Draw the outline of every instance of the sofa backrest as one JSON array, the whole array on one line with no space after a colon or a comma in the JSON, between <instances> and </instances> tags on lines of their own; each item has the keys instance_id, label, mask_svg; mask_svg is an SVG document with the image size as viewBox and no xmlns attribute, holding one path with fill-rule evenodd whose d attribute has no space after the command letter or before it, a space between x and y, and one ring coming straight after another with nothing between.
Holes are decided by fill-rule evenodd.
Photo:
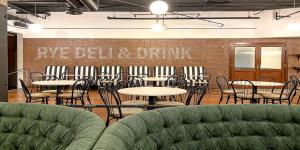
<instances>
[{"instance_id":1,"label":"sofa backrest","mask_svg":"<svg viewBox=\"0 0 300 150\"><path fill-rule=\"evenodd\" d=\"M93 149L98 150L154 150L159 149L182 150L196 150L200 149L211 150L218 150L263 149L276 149L280 150L291 149L300 149L300 106L276 105L206 105L204 106L191 106L168 108L159 109L145 112L126 117L118 122L113 124L106 129Z\"/></svg>"},{"instance_id":2,"label":"sofa backrest","mask_svg":"<svg viewBox=\"0 0 300 150\"><path fill-rule=\"evenodd\" d=\"M37 104L22 104L0 103L0 149L38 149L42 150L53 149L60 150L65 149L72 150L76 149L85 150L91 149L105 128L105 123L99 117L94 114L84 110L59 106L53 106Z\"/></svg>"}]
</instances>

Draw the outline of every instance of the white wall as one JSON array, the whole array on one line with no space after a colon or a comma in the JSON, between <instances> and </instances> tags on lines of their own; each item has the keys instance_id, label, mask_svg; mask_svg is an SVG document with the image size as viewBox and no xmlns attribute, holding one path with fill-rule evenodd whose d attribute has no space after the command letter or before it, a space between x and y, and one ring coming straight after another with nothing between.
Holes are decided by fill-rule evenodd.
<instances>
[{"instance_id":1,"label":"white wall","mask_svg":"<svg viewBox=\"0 0 300 150\"><path fill-rule=\"evenodd\" d=\"M188 29L182 30L170 29L160 33L155 33L148 29L133 30L99 29L95 30L87 29L74 30L74 29L55 30L45 29L39 33L33 33L26 29L17 29L9 26L8 30L24 34L24 38L252 38L275 37L293 37L300 36L300 31L296 32L291 32L287 30L287 24L294 22L300 22L300 13L288 18L277 20L273 19L273 11L262 11L264 12L254 16L262 18L258 20L212 20L215 21L220 22L225 24L224 28L231 28L235 27L248 28L257 28L248 30L244 29L239 30L217 29ZM108 20L106 16L113 16L114 12L102 12L84 13L83 15L75 16L68 15L63 12L61 13L51 13L51 16L46 20L38 18L30 17L30 20L41 24L46 28L125 28L150 28L155 22L154 20L150 21L140 20ZM180 27L185 27L209 28L218 27L213 24L205 22L200 20L167 20L166 23L169 28ZM202 16L221 17L240 16L245 17L249 14L254 17L253 12L200 12ZM132 13L114 13L118 16L132 17ZM287 9L285 10L281 10L281 14L283 15L296 11L292 9Z\"/></svg>"}]
</instances>

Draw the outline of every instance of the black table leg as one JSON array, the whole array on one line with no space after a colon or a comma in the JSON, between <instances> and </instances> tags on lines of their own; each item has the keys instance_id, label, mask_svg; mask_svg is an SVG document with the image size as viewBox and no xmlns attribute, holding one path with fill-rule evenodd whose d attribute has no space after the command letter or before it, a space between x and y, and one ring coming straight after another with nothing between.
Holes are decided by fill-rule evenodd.
<instances>
[{"instance_id":1,"label":"black table leg","mask_svg":"<svg viewBox=\"0 0 300 150\"><path fill-rule=\"evenodd\" d=\"M62 103L60 99L59 100L59 95L61 91L61 86L57 86L56 97L56 105L61 105Z\"/></svg>"},{"instance_id":2,"label":"black table leg","mask_svg":"<svg viewBox=\"0 0 300 150\"><path fill-rule=\"evenodd\" d=\"M150 105L155 105L155 101L156 97L154 96L149 96L149 105L152 106ZM151 110L155 108L153 108L148 108L148 110Z\"/></svg>"},{"instance_id":3,"label":"black table leg","mask_svg":"<svg viewBox=\"0 0 300 150\"><path fill-rule=\"evenodd\" d=\"M257 94L257 86L254 86L253 89L253 93L256 94ZM257 104L257 99L253 99L252 103Z\"/></svg>"}]
</instances>

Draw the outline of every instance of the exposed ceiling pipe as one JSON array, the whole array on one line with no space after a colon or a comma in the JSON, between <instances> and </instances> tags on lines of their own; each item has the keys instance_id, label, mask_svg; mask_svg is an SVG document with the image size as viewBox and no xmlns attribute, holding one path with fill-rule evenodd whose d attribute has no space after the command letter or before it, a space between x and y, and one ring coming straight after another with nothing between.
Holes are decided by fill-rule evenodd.
<instances>
[{"instance_id":1,"label":"exposed ceiling pipe","mask_svg":"<svg viewBox=\"0 0 300 150\"><path fill-rule=\"evenodd\" d=\"M80 0L80 2L84 4L90 11L97 11L98 10L99 6L98 2L97 2L93 0Z\"/></svg>"},{"instance_id":2,"label":"exposed ceiling pipe","mask_svg":"<svg viewBox=\"0 0 300 150\"><path fill-rule=\"evenodd\" d=\"M83 5L80 1L76 0L67 0L68 3L75 8L81 8Z\"/></svg>"},{"instance_id":3,"label":"exposed ceiling pipe","mask_svg":"<svg viewBox=\"0 0 300 150\"><path fill-rule=\"evenodd\" d=\"M8 3L8 6L19 11L23 12L27 14L29 14L33 16L41 18L46 19L45 17L39 15L25 9L19 7L12 4Z\"/></svg>"},{"instance_id":4,"label":"exposed ceiling pipe","mask_svg":"<svg viewBox=\"0 0 300 150\"><path fill-rule=\"evenodd\" d=\"M33 22L27 19L16 16L9 14L7 14L7 19L10 20L15 20L26 23L31 24L33 24Z\"/></svg>"}]
</instances>

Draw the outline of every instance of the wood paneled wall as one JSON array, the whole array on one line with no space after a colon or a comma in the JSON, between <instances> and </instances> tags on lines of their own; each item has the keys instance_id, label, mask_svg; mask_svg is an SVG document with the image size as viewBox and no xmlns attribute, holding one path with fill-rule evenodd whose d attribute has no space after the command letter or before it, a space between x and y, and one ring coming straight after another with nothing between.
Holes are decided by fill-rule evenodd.
<instances>
[{"instance_id":1,"label":"wood paneled wall","mask_svg":"<svg viewBox=\"0 0 300 150\"><path fill-rule=\"evenodd\" d=\"M300 66L300 61L297 60L297 57L291 54L300 53L300 38L275 38L273 39L24 39L24 68L33 71L37 71L44 72L45 66L48 65L66 65L71 68L76 65L92 65L96 66L107 65L120 65L125 68L130 65L146 65L150 66L163 65L173 65L180 69L181 66L188 65L204 66L212 76L212 84L215 88L215 77L219 75L223 75L228 77L229 71L229 52L233 43L249 43L254 42L258 43L267 42L281 42L286 43L289 56L288 54L289 75L298 73L291 66ZM82 55L84 50L85 56Z\"/></svg>"}]
</instances>

